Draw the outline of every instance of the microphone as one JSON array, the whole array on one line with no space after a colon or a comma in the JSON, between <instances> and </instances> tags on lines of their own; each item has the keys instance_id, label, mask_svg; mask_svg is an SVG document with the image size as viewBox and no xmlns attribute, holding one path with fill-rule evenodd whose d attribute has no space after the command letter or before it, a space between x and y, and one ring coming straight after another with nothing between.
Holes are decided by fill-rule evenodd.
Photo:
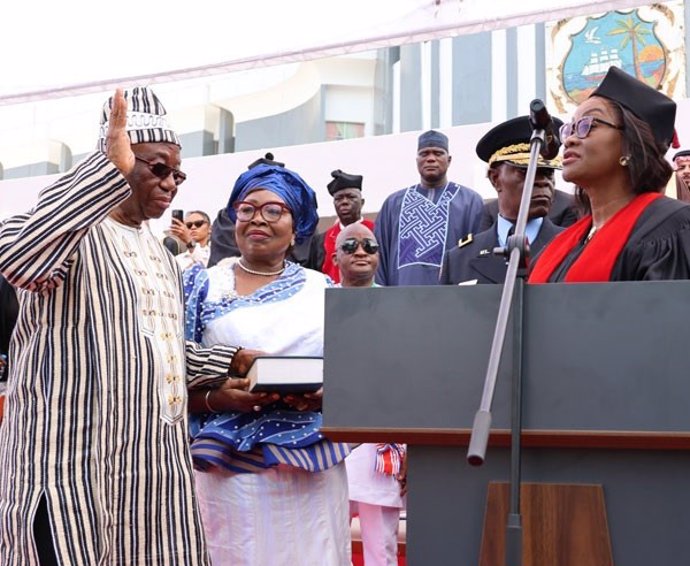
<instances>
[{"instance_id":1,"label":"microphone","mask_svg":"<svg viewBox=\"0 0 690 566\"><path fill-rule=\"evenodd\" d=\"M545 136L540 152L541 156L546 160L554 159L558 154L561 142L553 121L544 103L539 99L535 99L530 104L530 110L529 119L530 125L533 130L537 129L544 130Z\"/></svg>"}]
</instances>

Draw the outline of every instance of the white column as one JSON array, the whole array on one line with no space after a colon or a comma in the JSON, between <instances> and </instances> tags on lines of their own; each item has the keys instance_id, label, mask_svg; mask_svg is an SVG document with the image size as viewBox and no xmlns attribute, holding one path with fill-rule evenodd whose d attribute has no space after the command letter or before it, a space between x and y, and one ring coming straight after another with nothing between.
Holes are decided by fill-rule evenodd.
<instances>
[{"instance_id":1,"label":"white column","mask_svg":"<svg viewBox=\"0 0 690 566\"><path fill-rule=\"evenodd\" d=\"M491 91L492 113L492 122L501 122L505 120L507 116L507 80L506 57L506 34L505 30L492 31L492 46Z\"/></svg>"}]
</instances>

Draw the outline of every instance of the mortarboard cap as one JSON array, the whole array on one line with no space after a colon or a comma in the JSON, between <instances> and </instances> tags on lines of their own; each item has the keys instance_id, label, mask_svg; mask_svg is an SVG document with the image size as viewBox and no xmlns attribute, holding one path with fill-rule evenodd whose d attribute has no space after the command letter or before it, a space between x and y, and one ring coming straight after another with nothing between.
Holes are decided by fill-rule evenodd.
<instances>
[{"instance_id":1,"label":"mortarboard cap","mask_svg":"<svg viewBox=\"0 0 690 566\"><path fill-rule=\"evenodd\" d=\"M501 123L494 127L481 138L476 147L476 152L479 158L491 165L498 162L506 162L518 167L528 167L530 152L530 142L532 130L528 116L521 116ZM540 154L538 160L538 167L561 169L561 158L557 157L546 161ZM554 117L554 127L557 131L564 122Z\"/></svg>"},{"instance_id":2,"label":"mortarboard cap","mask_svg":"<svg viewBox=\"0 0 690 566\"><path fill-rule=\"evenodd\" d=\"M595 89L591 96L600 96L617 102L632 112L639 118L649 125L657 142L668 147L674 136L674 126L676 111L676 105L674 101L664 94L615 67L610 67L606 75L597 89Z\"/></svg>"},{"instance_id":3,"label":"mortarboard cap","mask_svg":"<svg viewBox=\"0 0 690 566\"><path fill-rule=\"evenodd\" d=\"M448 139L446 135L440 132L434 130L430 130L421 134L418 139L418 151L425 148L432 147L440 148L448 151Z\"/></svg>"},{"instance_id":4,"label":"mortarboard cap","mask_svg":"<svg viewBox=\"0 0 690 566\"><path fill-rule=\"evenodd\" d=\"M331 172L333 179L327 186L328 191L332 195L341 190L348 188L353 188L361 190L363 178L361 175L356 175L348 174L338 169Z\"/></svg>"},{"instance_id":5,"label":"mortarboard cap","mask_svg":"<svg viewBox=\"0 0 690 566\"><path fill-rule=\"evenodd\" d=\"M256 166L261 164L270 165L281 167L285 167L285 163L278 162L274 160L274 156L271 152L267 152L264 157L258 159L251 163L248 167L249 170Z\"/></svg>"}]
</instances>

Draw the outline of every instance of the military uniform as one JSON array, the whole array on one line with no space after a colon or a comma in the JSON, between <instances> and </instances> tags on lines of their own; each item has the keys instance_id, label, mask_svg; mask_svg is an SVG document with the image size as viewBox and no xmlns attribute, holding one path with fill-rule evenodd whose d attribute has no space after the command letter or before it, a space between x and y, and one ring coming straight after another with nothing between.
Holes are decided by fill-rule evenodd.
<instances>
[{"instance_id":1,"label":"military uniform","mask_svg":"<svg viewBox=\"0 0 690 566\"><path fill-rule=\"evenodd\" d=\"M445 254L440 280L441 284L477 283L481 284L490 283L499 284L504 282L507 269L507 258L493 254L493 249L499 245L496 223L490 229L460 241L459 245ZM533 259L543 247L563 229L550 222L545 216L536 238L530 247L530 254Z\"/></svg>"}]
</instances>

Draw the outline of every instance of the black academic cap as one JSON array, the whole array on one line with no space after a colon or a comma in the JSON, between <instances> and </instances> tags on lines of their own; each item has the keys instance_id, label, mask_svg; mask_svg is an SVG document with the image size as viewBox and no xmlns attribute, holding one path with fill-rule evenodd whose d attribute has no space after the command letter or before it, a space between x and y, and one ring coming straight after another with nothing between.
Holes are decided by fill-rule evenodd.
<instances>
[{"instance_id":1,"label":"black academic cap","mask_svg":"<svg viewBox=\"0 0 690 566\"><path fill-rule=\"evenodd\" d=\"M446 135L440 132L434 130L430 130L421 134L418 139L418 151L425 148L432 147L442 148L448 151L449 146L448 143L448 139Z\"/></svg>"},{"instance_id":2,"label":"black academic cap","mask_svg":"<svg viewBox=\"0 0 690 566\"><path fill-rule=\"evenodd\" d=\"M521 116L501 123L494 127L481 138L476 147L478 157L490 165L497 162L506 162L519 167L527 167L529 161L530 147L529 143L532 134L532 130L528 116ZM558 157L551 160L545 160L539 155L538 166L556 169L561 169L561 159ZM553 122L555 130L559 130L563 122L559 119L554 117Z\"/></svg>"},{"instance_id":3,"label":"black academic cap","mask_svg":"<svg viewBox=\"0 0 690 566\"><path fill-rule=\"evenodd\" d=\"M270 165L274 166L285 167L285 163L274 161L274 156L271 152L267 152L264 157L258 159L251 163L248 167L249 170L256 166L262 164Z\"/></svg>"},{"instance_id":4,"label":"black academic cap","mask_svg":"<svg viewBox=\"0 0 690 566\"><path fill-rule=\"evenodd\" d=\"M649 125L657 142L668 147L674 136L674 126L676 111L676 103L663 93L640 81L616 67L610 67L606 75L597 89L595 89L591 96L601 96L617 102L625 107Z\"/></svg>"},{"instance_id":5,"label":"black academic cap","mask_svg":"<svg viewBox=\"0 0 690 566\"><path fill-rule=\"evenodd\" d=\"M327 186L328 191L332 195L341 190L348 188L353 188L361 190L363 178L361 175L356 175L348 174L338 169L331 172L333 179Z\"/></svg>"}]
</instances>

